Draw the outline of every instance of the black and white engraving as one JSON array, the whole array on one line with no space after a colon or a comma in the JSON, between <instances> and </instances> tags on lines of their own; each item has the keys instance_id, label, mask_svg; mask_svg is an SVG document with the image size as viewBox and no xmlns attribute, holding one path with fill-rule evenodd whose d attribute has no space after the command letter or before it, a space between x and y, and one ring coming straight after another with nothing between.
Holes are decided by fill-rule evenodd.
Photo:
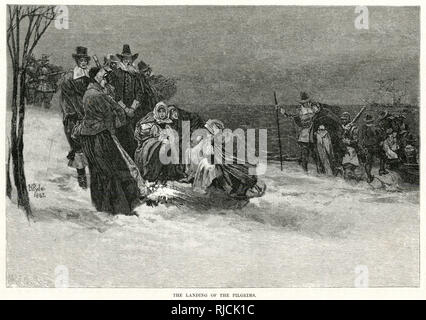
<instances>
[{"instance_id":1,"label":"black and white engraving","mask_svg":"<svg viewBox=\"0 0 426 320\"><path fill-rule=\"evenodd\" d=\"M420 95L420 7L243 6L145 6L7 5L7 40L6 169L7 287L185 288L416 287L420 285L419 171L420 161L419 113Z\"/></svg>"}]
</instances>

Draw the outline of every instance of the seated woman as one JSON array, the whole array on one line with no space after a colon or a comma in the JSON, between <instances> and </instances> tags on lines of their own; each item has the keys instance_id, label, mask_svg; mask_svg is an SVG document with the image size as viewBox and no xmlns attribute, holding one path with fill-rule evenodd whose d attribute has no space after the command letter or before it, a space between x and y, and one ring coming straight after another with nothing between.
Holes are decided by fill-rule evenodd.
<instances>
[{"instance_id":1,"label":"seated woman","mask_svg":"<svg viewBox=\"0 0 426 320\"><path fill-rule=\"evenodd\" d=\"M258 181L257 176L249 173L249 169L256 166L246 163L237 162L237 158L232 154L227 153L225 150L226 143L232 143L232 137L223 133L224 126L222 122L218 120L208 120L205 126L209 134L201 140L191 151L191 161L187 168L188 175L193 174L194 178L193 185L194 190L206 193L209 188L213 188L221 190L232 197L243 198L257 197L262 196L266 188L262 182ZM219 163L214 162L221 159ZM195 174L193 172L196 166Z\"/></svg>"},{"instance_id":2,"label":"seated woman","mask_svg":"<svg viewBox=\"0 0 426 320\"><path fill-rule=\"evenodd\" d=\"M386 157L386 162L387 164L391 170L396 168L399 164L400 160L398 155L399 149L399 145L397 141L397 132L394 132L390 127L386 132L387 136L385 140L383 142L383 150Z\"/></svg>"},{"instance_id":3,"label":"seated woman","mask_svg":"<svg viewBox=\"0 0 426 320\"><path fill-rule=\"evenodd\" d=\"M171 177L168 173L170 164L163 164L160 153L163 145L167 144L171 145L175 144L172 129L169 125L173 122L168 118L168 106L163 102L158 102L155 107L152 114L149 114L138 122L135 129L135 138L138 142L138 146L135 153L135 161L144 179L151 182L164 182L168 180L174 180L175 177Z\"/></svg>"}]
</instances>

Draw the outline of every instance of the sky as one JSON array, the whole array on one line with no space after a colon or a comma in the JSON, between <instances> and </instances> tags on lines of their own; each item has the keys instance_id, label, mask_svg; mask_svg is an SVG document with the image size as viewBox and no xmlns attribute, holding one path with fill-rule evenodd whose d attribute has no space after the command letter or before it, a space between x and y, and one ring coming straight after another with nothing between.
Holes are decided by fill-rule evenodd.
<instances>
[{"instance_id":1,"label":"sky","mask_svg":"<svg viewBox=\"0 0 426 320\"><path fill-rule=\"evenodd\" d=\"M46 52L51 55L51 62L69 68L73 66L72 54L79 45L88 47L90 55L96 54L100 58L109 53L121 53L123 43L129 43L133 53L139 53L138 61L142 60L151 65L154 72L178 79L178 91L173 100L178 103L205 106L212 104L273 104L273 90L277 90L279 103L293 104L298 99L300 91L306 91L316 99L326 103L339 104L361 104L374 91L375 81L392 77L408 83L407 102L417 103L419 98L419 80L420 32L419 7L369 7L369 29L357 30L354 23L358 14L353 7L249 6L245 7L186 6L69 6L69 29L57 30L53 24L48 30L36 49L36 56Z\"/></svg>"}]
</instances>

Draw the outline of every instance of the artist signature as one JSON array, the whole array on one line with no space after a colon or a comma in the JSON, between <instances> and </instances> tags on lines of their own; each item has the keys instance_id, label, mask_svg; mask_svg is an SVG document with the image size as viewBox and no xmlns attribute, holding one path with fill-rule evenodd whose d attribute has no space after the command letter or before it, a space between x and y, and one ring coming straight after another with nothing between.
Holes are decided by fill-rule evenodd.
<instances>
[{"instance_id":1,"label":"artist signature","mask_svg":"<svg viewBox=\"0 0 426 320\"><path fill-rule=\"evenodd\" d=\"M34 198L46 198L46 188L42 185L38 183L33 183L28 185L28 190L31 194L32 193Z\"/></svg>"}]
</instances>

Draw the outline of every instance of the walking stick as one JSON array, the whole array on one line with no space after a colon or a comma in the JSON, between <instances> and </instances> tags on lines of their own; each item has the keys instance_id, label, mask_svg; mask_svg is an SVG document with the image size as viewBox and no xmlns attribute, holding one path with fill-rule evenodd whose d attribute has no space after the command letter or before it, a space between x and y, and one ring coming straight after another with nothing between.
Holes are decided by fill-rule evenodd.
<instances>
[{"instance_id":1,"label":"walking stick","mask_svg":"<svg viewBox=\"0 0 426 320\"><path fill-rule=\"evenodd\" d=\"M276 118L278 133L279 150L280 154L280 162L281 172L283 169L283 165L282 148L281 142L280 127L279 120L278 103L276 93L274 90L274 95L276 114Z\"/></svg>"}]
</instances>

